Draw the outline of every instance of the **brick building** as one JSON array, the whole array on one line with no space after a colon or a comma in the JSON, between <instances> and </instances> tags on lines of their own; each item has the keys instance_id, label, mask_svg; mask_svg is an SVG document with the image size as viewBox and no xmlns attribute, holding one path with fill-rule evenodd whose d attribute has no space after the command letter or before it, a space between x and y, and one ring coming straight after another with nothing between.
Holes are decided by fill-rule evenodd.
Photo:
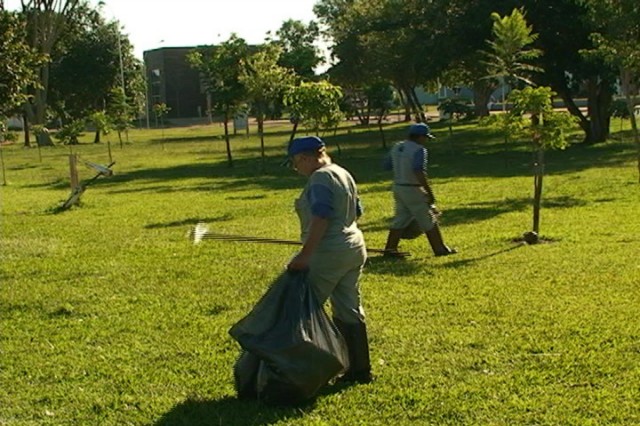
<instances>
[{"instance_id":1,"label":"brick building","mask_svg":"<svg viewBox=\"0 0 640 426\"><path fill-rule=\"evenodd\" d=\"M146 70L149 116L153 117L153 105L164 102L170 109L167 118L193 118L206 116L207 105L206 96L201 89L199 73L189 65L186 57L188 53L192 51L195 47L164 47L143 52L143 57Z\"/></svg>"}]
</instances>

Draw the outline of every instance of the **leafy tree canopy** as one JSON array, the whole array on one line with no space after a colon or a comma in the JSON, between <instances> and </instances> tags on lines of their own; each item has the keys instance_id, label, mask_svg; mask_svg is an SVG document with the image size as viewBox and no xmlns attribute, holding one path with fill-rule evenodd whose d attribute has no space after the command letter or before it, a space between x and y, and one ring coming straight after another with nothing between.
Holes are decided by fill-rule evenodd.
<instances>
[{"instance_id":1,"label":"leafy tree canopy","mask_svg":"<svg viewBox=\"0 0 640 426\"><path fill-rule=\"evenodd\" d=\"M27 89L36 85L38 80L35 69L46 58L39 54L26 43L26 28L25 23L17 13L0 10L0 59L0 105L0 118L15 113L18 107L28 99Z\"/></svg>"}]
</instances>

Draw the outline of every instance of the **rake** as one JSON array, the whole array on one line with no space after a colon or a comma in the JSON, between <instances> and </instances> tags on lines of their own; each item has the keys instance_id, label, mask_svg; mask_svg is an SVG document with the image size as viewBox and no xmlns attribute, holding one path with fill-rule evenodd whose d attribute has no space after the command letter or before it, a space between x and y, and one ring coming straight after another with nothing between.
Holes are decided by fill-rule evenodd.
<instances>
[{"instance_id":1,"label":"rake","mask_svg":"<svg viewBox=\"0 0 640 426\"><path fill-rule=\"evenodd\" d=\"M189 231L188 237L193 240L194 244L198 244L203 240L216 240L221 241L244 242L260 243L282 245L291 245L300 246L303 244L298 241L272 238L227 234L211 232L204 223L198 223L193 230ZM371 253L383 254L388 253L383 249L367 248L367 251ZM406 257L410 256L410 253L406 252L393 252L394 256L399 257Z\"/></svg>"}]
</instances>

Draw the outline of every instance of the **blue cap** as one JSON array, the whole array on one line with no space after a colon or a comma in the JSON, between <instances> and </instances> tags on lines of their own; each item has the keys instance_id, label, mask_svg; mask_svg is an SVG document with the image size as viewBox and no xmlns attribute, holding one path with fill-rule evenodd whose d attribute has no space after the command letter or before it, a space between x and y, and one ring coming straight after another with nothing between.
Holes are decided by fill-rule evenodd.
<instances>
[{"instance_id":1,"label":"blue cap","mask_svg":"<svg viewBox=\"0 0 640 426\"><path fill-rule=\"evenodd\" d=\"M416 123L418 124L414 124L410 125L408 133L409 135L420 136L427 136L428 138L435 139L435 136L432 134L430 129L428 125L424 123Z\"/></svg>"},{"instance_id":2,"label":"blue cap","mask_svg":"<svg viewBox=\"0 0 640 426\"><path fill-rule=\"evenodd\" d=\"M289 144L288 149L288 156L292 157L299 153L311 151L318 151L320 148L325 147L325 143L319 137L313 136L308 136L306 137L296 138Z\"/></svg>"}]
</instances>

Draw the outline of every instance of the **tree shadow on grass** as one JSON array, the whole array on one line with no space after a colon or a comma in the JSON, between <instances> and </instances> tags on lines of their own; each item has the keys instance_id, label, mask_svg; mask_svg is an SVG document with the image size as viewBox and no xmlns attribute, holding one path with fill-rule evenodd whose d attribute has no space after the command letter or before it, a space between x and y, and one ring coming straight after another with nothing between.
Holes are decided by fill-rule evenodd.
<instances>
[{"instance_id":1,"label":"tree shadow on grass","mask_svg":"<svg viewBox=\"0 0 640 426\"><path fill-rule=\"evenodd\" d=\"M441 220L442 226L453 226L463 224L475 223L491 219L495 217L506 213L525 210L530 204L529 198L521 198L492 202L484 202L469 204L462 207L444 210Z\"/></svg>"},{"instance_id":2,"label":"tree shadow on grass","mask_svg":"<svg viewBox=\"0 0 640 426\"><path fill-rule=\"evenodd\" d=\"M502 214L527 210L532 207L532 200L526 196L521 198L509 198L502 200L486 201L468 204L464 206L445 210L441 219L442 226L453 226L463 224L475 223L491 219ZM542 208L567 208L583 206L589 204L585 201L568 196L561 196L559 197L549 197L542 200ZM392 218L384 218L373 222L366 222L358 224L360 228L364 233L377 232L389 229Z\"/></svg>"},{"instance_id":3,"label":"tree shadow on grass","mask_svg":"<svg viewBox=\"0 0 640 426\"><path fill-rule=\"evenodd\" d=\"M188 190L195 191L208 190L214 191L261 187L274 190L298 188L304 187L304 179L299 176L292 171L280 165L281 159L271 158L268 164L270 172L264 174L260 172L260 158L255 159L242 159L234 160L234 167L229 167L226 162L210 163L185 164L164 168L152 168L135 170L118 174L108 179L97 181L95 186L113 187L120 186L124 183L136 181L155 182L166 182L187 179L200 179L204 178L217 179L200 184L195 184L187 187L181 186L174 189L181 191ZM121 189L114 189L115 192L131 192L162 191L171 192L175 190L170 186L162 186L157 188Z\"/></svg>"},{"instance_id":4,"label":"tree shadow on grass","mask_svg":"<svg viewBox=\"0 0 640 426\"><path fill-rule=\"evenodd\" d=\"M532 154L529 148L530 144L523 141L511 142L505 147L500 137L478 128L461 129L443 142L439 139L428 144L430 163L429 171L432 178L484 177L532 176ZM595 167L618 167L633 159L635 149L631 143L609 142L595 145L573 144L564 151L547 151L546 167L547 175L558 175L575 172ZM371 151L371 142L365 142L366 135L359 135L355 143L344 143L342 157L366 157L367 164L362 164L367 172L363 175L366 179L361 182L375 182L378 176L372 174L371 169L374 164L378 169L385 151L377 153ZM357 160L352 171L357 172L361 166ZM369 133L369 140L373 139Z\"/></svg>"},{"instance_id":5,"label":"tree shadow on grass","mask_svg":"<svg viewBox=\"0 0 640 426\"><path fill-rule=\"evenodd\" d=\"M364 234L382 231L388 231L391 223L392 218L388 216L387 218L383 218L372 222L366 222L358 223L358 226Z\"/></svg>"},{"instance_id":6,"label":"tree shadow on grass","mask_svg":"<svg viewBox=\"0 0 640 426\"><path fill-rule=\"evenodd\" d=\"M488 220L503 214L514 212L524 211L532 207L533 201L528 197L522 197L520 198L509 198L504 200L488 201L469 204L465 206L444 211L441 221L443 225L455 225L480 222L481 221ZM570 208L583 206L589 204L585 201L569 196L561 196L559 197L553 197L543 198L542 203L542 209L549 208Z\"/></svg>"},{"instance_id":7,"label":"tree shadow on grass","mask_svg":"<svg viewBox=\"0 0 640 426\"><path fill-rule=\"evenodd\" d=\"M266 173L262 172L262 161L258 152L259 146L241 149L234 153L233 167L229 167L225 160L219 158L217 162L183 164L162 168L158 167L119 172L109 179L101 179L95 182L96 186L115 187L132 181L165 182L188 179L209 179L209 182L192 184L187 190L231 190L243 188L255 188L273 190L300 188L304 185L304 180L291 170L282 166L284 142L281 155L278 148L273 148L265 159ZM495 137L480 131L462 132L454 151L444 144L435 143L429 146L430 158L434 159L429 170L434 179L456 179L462 177L497 177L532 176L531 167L532 154L525 149L525 144L514 144L506 153ZM385 151L372 149L372 142L375 137L370 131L351 135L341 135L327 142L335 161L349 170L358 182L372 185L362 193L387 190L387 183L391 178L390 173L383 171L381 165ZM593 146L573 145L566 150L549 152L547 156L547 175L557 175L572 173L593 167L613 167L621 165L633 158L634 151L631 144L610 143ZM338 156L334 146L337 140L341 140L342 154ZM505 158L509 158L510 166L505 166ZM460 211L461 217L468 213ZM492 214L488 209L486 215ZM168 192L171 185L167 185Z\"/></svg>"},{"instance_id":8,"label":"tree shadow on grass","mask_svg":"<svg viewBox=\"0 0 640 426\"><path fill-rule=\"evenodd\" d=\"M446 263L442 266L446 268L456 268L454 269L465 267L480 261L496 256L515 250L521 247L526 246L526 243L518 243L518 244L499 250L495 252L480 256L472 258L456 260L451 261Z\"/></svg>"},{"instance_id":9,"label":"tree shadow on grass","mask_svg":"<svg viewBox=\"0 0 640 426\"><path fill-rule=\"evenodd\" d=\"M300 417L313 408L313 403L308 406L285 408L267 406L256 401L242 401L232 397L225 397L217 400L199 400L189 399L175 406L155 423L155 426L208 426L212 425L247 426L251 425L256 426L267 425L286 420L292 420Z\"/></svg>"},{"instance_id":10,"label":"tree shadow on grass","mask_svg":"<svg viewBox=\"0 0 640 426\"><path fill-rule=\"evenodd\" d=\"M426 275L432 275L431 272L423 270L423 265L408 258L388 258L381 255L377 255L368 257L364 270L366 274L384 275L403 276L411 276L420 273Z\"/></svg>"},{"instance_id":11,"label":"tree shadow on grass","mask_svg":"<svg viewBox=\"0 0 640 426\"><path fill-rule=\"evenodd\" d=\"M189 218L178 221L176 221L161 223L148 224L143 227L146 229L155 229L162 228L181 227L187 225L195 225L201 222L204 223L211 223L216 222L227 221L231 220L233 216L229 214L225 214L220 216L207 218Z\"/></svg>"},{"instance_id":12,"label":"tree shadow on grass","mask_svg":"<svg viewBox=\"0 0 640 426\"><path fill-rule=\"evenodd\" d=\"M170 143L179 143L202 142L210 142L217 141L224 142L224 135L214 134L210 134L206 135L184 136L172 137L168 136L164 138L153 138L149 141L153 144Z\"/></svg>"}]
</instances>

